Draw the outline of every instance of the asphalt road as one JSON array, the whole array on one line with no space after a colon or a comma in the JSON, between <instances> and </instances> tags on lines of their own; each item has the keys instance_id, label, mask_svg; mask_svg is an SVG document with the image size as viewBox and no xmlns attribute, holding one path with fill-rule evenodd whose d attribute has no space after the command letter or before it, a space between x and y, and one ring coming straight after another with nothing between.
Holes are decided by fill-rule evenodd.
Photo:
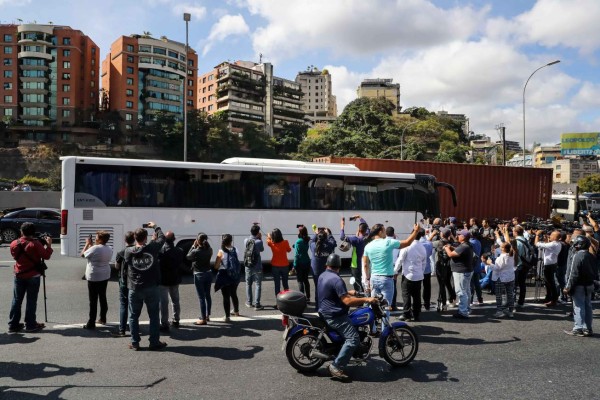
<instances>
[{"instance_id":1,"label":"asphalt road","mask_svg":"<svg viewBox=\"0 0 600 400\"><path fill-rule=\"evenodd\" d=\"M191 279L186 279L180 287L183 325L163 339L170 345L163 352L133 351L127 349L128 338L113 338L109 332L115 329L118 318L118 286L116 281L108 282L110 326L91 332L81 328L87 317L87 287L83 279L84 261L60 256L55 244L56 253L50 262L46 284L49 323L43 332L32 334L6 334L6 327L0 330L0 399L96 399L101 397L115 399L183 399L190 398L231 399L295 398L458 399L470 398L487 399L532 399L599 398L598 377L600 337L578 338L565 335L563 330L572 328L572 322L565 317L566 306L549 310L532 303L527 305L513 320L493 320L493 297L486 294L486 306L475 309L470 321L456 321L447 313L426 312L422 316L422 322L412 324L420 338L420 348L416 358L409 367L392 369L378 357L373 357L365 365L348 367L353 383L340 383L330 379L325 368L310 376L299 374L290 367L281 348L282 327L278 313L269 307L259 312L242 307L242 317L236 318L229 324L224 323L221 296L218 292L213 299L213 323L199 328L191 324L198 316L198 303ZM12 260L4 245L0 250L0 314L7 322L12 294ZM264 283L264 305L274 305L272 281ZM38 302L38 320L44 320L42 296ZM239 288L240 300L244 299L244 283ZM141 345L147 345L147 336L143 336Z\"/></svg>"}]
</instances>

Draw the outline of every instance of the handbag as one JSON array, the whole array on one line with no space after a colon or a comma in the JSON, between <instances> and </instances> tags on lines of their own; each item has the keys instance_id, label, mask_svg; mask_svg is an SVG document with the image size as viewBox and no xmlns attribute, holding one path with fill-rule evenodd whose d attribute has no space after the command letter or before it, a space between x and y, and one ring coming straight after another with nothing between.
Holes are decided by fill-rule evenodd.
<instances>
[{"instance_id":1,"label":"handbag","mask_svg":"<svg viewBox=\"0 0 600 400\"><path fill-rule=\"evenodd\" d=\"M347 237L345 237L341 242L338 247L340 251L345 252L349 251L352 247L352 245L349 241Z\"/></svg>"}]
</instances>

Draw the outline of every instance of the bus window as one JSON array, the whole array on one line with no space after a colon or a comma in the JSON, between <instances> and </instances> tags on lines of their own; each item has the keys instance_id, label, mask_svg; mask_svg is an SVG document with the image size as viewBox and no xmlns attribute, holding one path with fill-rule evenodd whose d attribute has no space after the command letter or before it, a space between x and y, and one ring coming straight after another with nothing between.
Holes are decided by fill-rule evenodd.
<instances>
[{"instance_id":1,"label":"bus window","mask_svg":"<svg viewBox=\"0 0 600 400\"><path fill-rule=\"evenodd\" d=\"M100 207L125 206L129 204L129 168L127 167L87 164L77 164L75 174L75 207L89 207L91 206Z\"/></svg>"},{"instance_id":2,"label":"bus window","mask_svg":"<svg viewBox=\"0 0 600 400\"><path fill-rule=\"evenodd\" d=\"M326 209L339 210L343 209L344 195L344 183L342 178L332 177L314 177L308 183L308 203L307 205L309 209Z\"/></svg>"},{"instance_id":3,"label":"bus window","mask_svg":"<svg viewBox=\"0 0 600 400\"><path fill-rule=\"evenodd\" d=\"M412 204L413 190L412 184L405 182L399 182L383 180L379 180L377 191L378 205L378 210L395 211L411 211L414 209Z\"/></svg>"},{"instance_id":4,"label":"bus window","mask_svg":"<svg viewBox=\"0 0 600 400\"><path fill-rule=\"evenodd\" d=\"M131 169L130 201L132 206L137 207L183 207L183 189L187 184L187 176L184 170L179 170L164 168L143 168L137 167Z\"/></svg>"},{"instance_id":5,"label":"bus window","mask_svg":"<svg viewBox=\"0 0 600 400\"><path fill-rule=\"evenodd\" d=\"M344 186L344 193L345 209L350 210L376 210L377 206L377 186L375 182L353 182L347 180Z\"/></svg>"},{"instance_id":6,"label":"bus window","mask_svg":"<svg viewBox=\"0 0 600 400\"><path fill-rule=\"evenodd\" d=\"M299 175L277 174L266 174L264 177L263 204L265 208L276 209L297 209L301 208L301 183L300 185L301 179Z\"/></svg>"},{"instance_id":7,"label":"bus window","mask_svg":"<svg viewBox=\"0 0 600 400\"><path fill-rule=\"evenodd\" d=\"M438 215L438 210L436 204L436 195L434 182L431 180L419 180L414 185L413 196L412 201L415 211L418 211L426 217Z\"/></svg>"}]
</instances>

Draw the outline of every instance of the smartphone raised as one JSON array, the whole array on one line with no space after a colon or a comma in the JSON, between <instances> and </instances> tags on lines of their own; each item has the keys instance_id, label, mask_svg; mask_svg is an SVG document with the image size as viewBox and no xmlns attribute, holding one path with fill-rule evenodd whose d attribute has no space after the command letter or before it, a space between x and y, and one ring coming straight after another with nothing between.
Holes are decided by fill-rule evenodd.
<instances>
[{"instance_id":1,"label":"smartphone raised","mask_svg":"<svg viewBox=\"0 0 600 400\"><path fill-rule=\"evenodd\" d=\"M149 224L145 223L143 225L142 223L142 228L149 228Z\"/></svg>"}]
</instances>

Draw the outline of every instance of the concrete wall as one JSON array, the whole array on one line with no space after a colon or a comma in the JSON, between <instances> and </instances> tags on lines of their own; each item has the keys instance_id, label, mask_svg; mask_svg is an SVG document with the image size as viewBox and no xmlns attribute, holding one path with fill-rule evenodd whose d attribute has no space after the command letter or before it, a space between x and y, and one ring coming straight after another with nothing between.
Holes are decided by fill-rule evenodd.
<instances>
[{"instance_id":1,"label":"concrete wall","mask_svg":"<svg viewBox=\"0 0 600 400\"><path fill-rule=\"evenodd\" d=\"M0 210L21 207L39 207L60 208L60 204L61 192L57 191L20 192L4 191L0 191Z\"/></svg>"}]
</instances>

